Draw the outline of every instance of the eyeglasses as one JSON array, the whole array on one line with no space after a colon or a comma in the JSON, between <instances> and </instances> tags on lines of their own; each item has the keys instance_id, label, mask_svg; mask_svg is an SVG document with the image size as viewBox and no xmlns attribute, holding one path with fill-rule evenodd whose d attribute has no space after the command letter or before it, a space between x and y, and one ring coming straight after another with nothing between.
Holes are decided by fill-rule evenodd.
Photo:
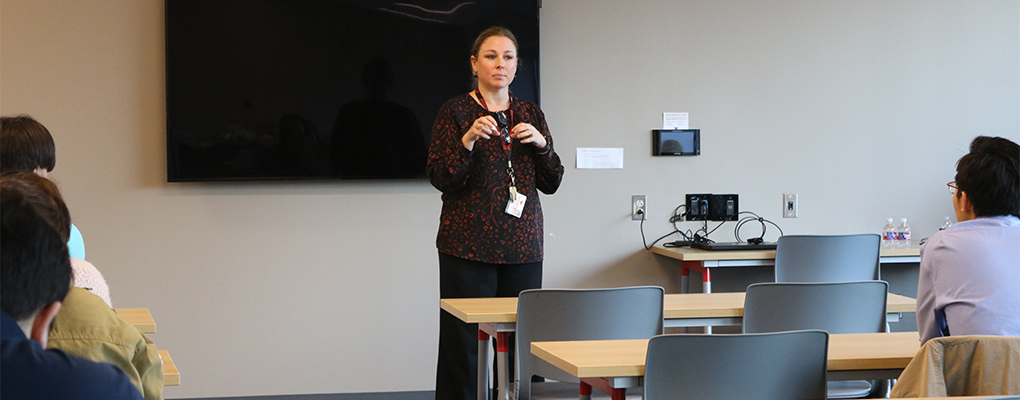
<instances>
[{"instance_id":1,"label":"eyeglasses","mask_svg":"<svg viewBox=\"0 0 1020 400\"><path fill-rule=\"evenodd\" d=\"M957 186L956 181L952 181L952 182L947 183L947 186L951 195L954 196L956 195L958 187Z\"/></svg>"},{"instance_id":2,"label":"eyeglasses","mask_svg":"<svg viewBox=\"0 0 1020 400\"><path fill-rule=\"evenodd\" d=\"M505 111L500 111L495 113L497 123L500 127L500 135L505 141L509 143L511 139L508 133L508 124L507 117Z\"/></svg>"}]
</instances>

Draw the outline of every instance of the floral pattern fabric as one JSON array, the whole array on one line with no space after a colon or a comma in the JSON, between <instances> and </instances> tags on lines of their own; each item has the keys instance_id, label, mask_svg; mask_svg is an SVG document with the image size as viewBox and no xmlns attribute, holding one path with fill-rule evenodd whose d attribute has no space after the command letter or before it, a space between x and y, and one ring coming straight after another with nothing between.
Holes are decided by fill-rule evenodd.
<instances>
[{"instance_id":1,"label":"floral pattern fabric","mask_svg":"<svg viewBox=\"0 0 1020 400\"><path fill-rule=\"evenodd\" d=\"M444 103L438 114L432 132L427 171L431 184L442 192L443 205L436 247L442 253L465 259L497 264L513 264L543 261L543 216L538 193L553 194L560 185L564 170L559 157L554 150L542 155L534 145L512 141L510 154L517 191L528 197L520 219L505 212L510 195L511 182L507 170L507 157L498 137L477 140L471 152L464 147L461 140L474 121L484 115L496 115L481 107L470 95L462 95ZM553 142L543 112L535 105L511 97L509 110L513 113L508 129L521 122L530 123L543 134L551 149Z\"/></svg>"}]
</instances>

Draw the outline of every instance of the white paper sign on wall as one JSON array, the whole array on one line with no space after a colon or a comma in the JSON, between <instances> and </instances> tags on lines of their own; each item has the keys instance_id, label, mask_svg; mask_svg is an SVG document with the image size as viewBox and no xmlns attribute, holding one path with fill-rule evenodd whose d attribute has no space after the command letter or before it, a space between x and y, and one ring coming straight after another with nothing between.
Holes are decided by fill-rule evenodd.
<instances>
[{"instance_id":1,"label":"white paper sign on wall","mask_svg":"<svg viewBox=\"0 0 1020 400\"><path fill-rule=\"evenodd\" d=\"M663 120L662 129L689 129L688 117L690 113L684 112L663 112Z\"/></svg>"}]
</instances>

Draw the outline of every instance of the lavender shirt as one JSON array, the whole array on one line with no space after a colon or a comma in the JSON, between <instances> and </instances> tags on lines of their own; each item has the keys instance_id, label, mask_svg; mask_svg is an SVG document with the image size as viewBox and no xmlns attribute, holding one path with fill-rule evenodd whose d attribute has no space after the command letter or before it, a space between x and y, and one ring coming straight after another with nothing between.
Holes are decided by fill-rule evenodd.
<instances>
[{"instance_id":1,"label":"lavender shirt","mask_svg":"<svg viewBox=\"0 0 1020 400\"><path fill-rule=\"evenodd\" d=\"M922 345L931 338L943 336L942 327L947 328L950 335L985 335L1020 336L1020 219L1014 216L998 216L961 222L932 236L922 247L917 299L917 323Z\"/></svg>"}]
</instances>

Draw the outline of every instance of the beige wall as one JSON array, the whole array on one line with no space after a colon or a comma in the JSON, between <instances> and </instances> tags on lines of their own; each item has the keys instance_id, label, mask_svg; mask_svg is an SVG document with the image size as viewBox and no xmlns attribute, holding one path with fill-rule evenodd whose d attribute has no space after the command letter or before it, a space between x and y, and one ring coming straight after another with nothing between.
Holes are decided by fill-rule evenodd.
<instances>
[{"instance_id":1,"label":"beige wall","mask_svg":"<svg viewBox=\"0 0 1020 400\"><path fill-rule=\"evenodd\" d=\"M953 211L944 184L953 179L954 164L977 133L1020 139L1020 3L1016 1L612 1L545 0L542 12L542 102L568 172L558 194L541 198L546 211L546 286L579 287L655 284L675 290L676 265L643 252L637 223L629 220L630 195L648 194L651 218L644 226L649 238L668 232L667 216L687 192L740 193L741 207L777 221L787 233L837 233L877 231L887 217L908 217L917 238L927 236ZM88 259L105 273L116 306L150 308L158 323L157 345L171 351L183 375L182 386L166 389L167 397L432 390L437 337L438 277L434 238L440 206L439 194L424 181L384 182L166 184L165 180L164 93L162 1L154 0L3 0L0 4L0 114L33 114L53 132L58 150L56 179L86 240ZM692 127L703 129L701 157L651 158L649 131L661 123L662 111L690 111ZM575 170L576 147L623 147L626 157L624 170ZM800 219L780 219L780 195L785 192L800 193ZM712 238L732 241L732 224L725 225Z\"/></svg>"}]
</instances>

